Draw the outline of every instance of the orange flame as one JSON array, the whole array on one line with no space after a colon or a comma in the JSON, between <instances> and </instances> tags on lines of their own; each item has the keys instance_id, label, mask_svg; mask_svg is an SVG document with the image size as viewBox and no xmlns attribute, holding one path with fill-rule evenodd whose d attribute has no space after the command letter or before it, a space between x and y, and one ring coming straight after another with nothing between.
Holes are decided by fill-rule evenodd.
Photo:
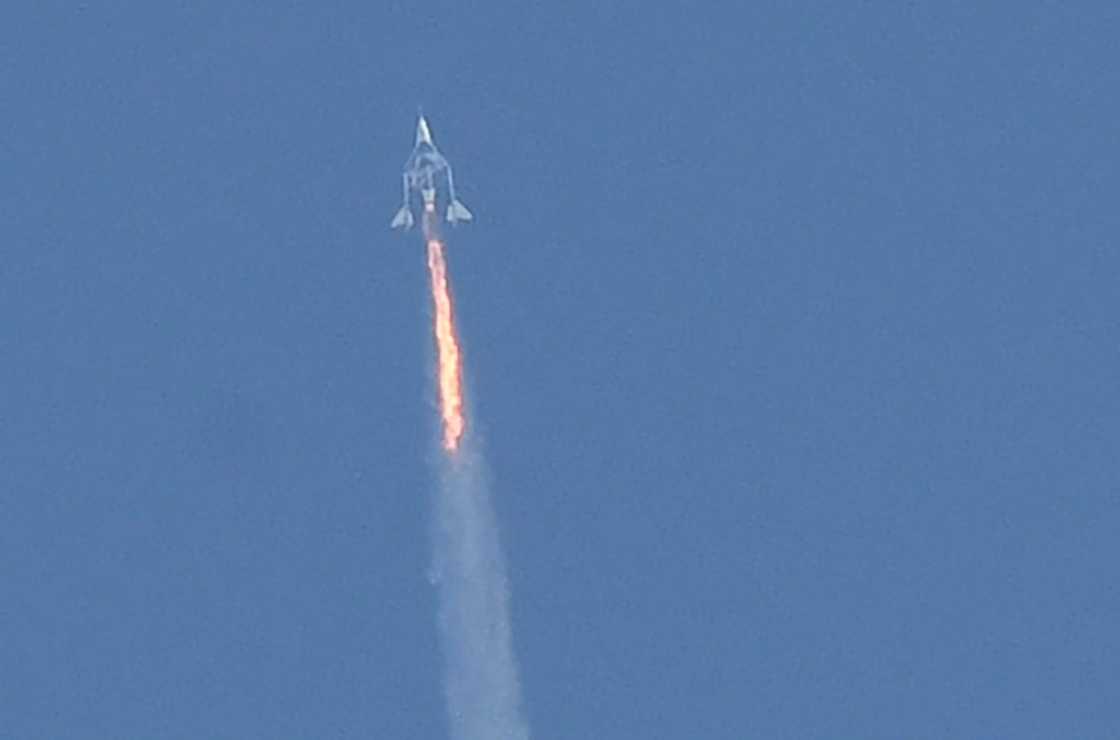
<instances>
[{"instance_id":1,"label":"orange flame","mask_svg":"<svg viewBox=\"0 0 1120 740\"><path fill-rule=\"evenodd\" d=\"M438 384L440 407L443 424L443 442L445 450L452 452L457 451L465 426L462 385L461 355L454 324L453 308L448 283L442 243L438 238L429 237L427 244L428 250L428 264L430 272L435 313L434 328L438 358Z\"/></svg>"}]
</instances>

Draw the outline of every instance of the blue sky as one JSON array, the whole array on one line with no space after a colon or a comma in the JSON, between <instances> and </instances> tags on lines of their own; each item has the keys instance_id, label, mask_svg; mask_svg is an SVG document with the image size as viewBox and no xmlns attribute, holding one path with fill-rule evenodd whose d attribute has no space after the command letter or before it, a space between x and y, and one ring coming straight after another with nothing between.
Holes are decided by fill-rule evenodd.
<instances>
[{"instance_id":1,"label":"blue sky","mask_svg":"<svg viewBox=\"0 0 1120 740\"><path fill-rule=\"evenodd\" d=\"M448 247L476 426L483 437L510 575L514 637L535 738L1110 738L1120 722L1112 696L1117 679L1117 374L1117 11L1109 4L1002 3L708 6L684 3L338 4L57 4L4 12L0 300L0 520L0 703L11 738L445 738L434 593L426 578L436 446L426 279L421 244L388 231L420 105L477 221L453 234Z\"/></svg>"}]
</instances>

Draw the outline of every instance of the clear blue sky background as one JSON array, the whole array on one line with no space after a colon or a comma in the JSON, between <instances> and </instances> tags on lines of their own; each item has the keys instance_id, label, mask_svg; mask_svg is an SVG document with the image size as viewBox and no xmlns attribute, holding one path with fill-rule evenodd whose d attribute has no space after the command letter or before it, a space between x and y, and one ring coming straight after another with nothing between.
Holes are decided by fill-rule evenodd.
<instances>
[{"instance_id":1,"label":"clear blue sky background","mask_svg":"<svg viewBox=\"0 0 1120 740\"><path fill-rule=\"evenodd\" d=\"M426 280L421 245L387 230L421 105L478 221L454 234L450 252L476 420L486 443L513 591L514 631L535 738L1116 738L1118 665L1118 351L1117 12L1113 3L839 3L792 8L786 3L277 3L268 13L235 3L66 3L4 11L0 64L0 348L0 701L4 738L444 738L428 534L435 451Z\"/></svg>"}]
</instances>

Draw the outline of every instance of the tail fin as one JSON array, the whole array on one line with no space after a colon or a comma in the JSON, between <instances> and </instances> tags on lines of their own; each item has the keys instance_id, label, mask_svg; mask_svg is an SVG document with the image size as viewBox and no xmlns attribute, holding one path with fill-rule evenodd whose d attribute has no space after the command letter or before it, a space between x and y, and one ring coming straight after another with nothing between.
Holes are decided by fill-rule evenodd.
<instances>
[{"instance_id":1,"label":"tail fin","mask_svg":"<svg viewBox=\"0 0 1120 740\"><path fill-rule=\"evenodd\" d=\"M414 220L411 211L406 203L396 214L391 223L391 229L401 228L407 230L413 226Z\"/></svg>"},{"instance_id":2,"label":"tail fin","mask_svg":"<svg viewBox=\"0 0 1120 740\"><path fill-rule=\"evenodd\" d=\"M460 221L470 221L474 218L469 210L458 200L453 200L447 210L447 221L453 224Z\"/></svg>"}]
</instances>

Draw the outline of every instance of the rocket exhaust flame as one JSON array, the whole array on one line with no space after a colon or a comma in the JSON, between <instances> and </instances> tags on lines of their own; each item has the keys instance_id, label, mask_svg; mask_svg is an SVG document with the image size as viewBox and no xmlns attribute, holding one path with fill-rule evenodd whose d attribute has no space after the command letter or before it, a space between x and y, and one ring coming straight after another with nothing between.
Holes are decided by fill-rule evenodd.
<instances>
[{"instance_id":1,"label":"rocket exhaust flame","mask_svg":"<svg viewBox=\"0 0 1120 740\"><path fill-rule=\"evenodd\" d=\"M446 451L453 453L458 449L465 427L465 423L462 384L461 355L454 323L454 312L448 283L442 243L439 238L430 235L427 242L428 258L434 308L434 331L437 348L439 401L443 427L443 446Z\"/></svg>"}]
</instances>

